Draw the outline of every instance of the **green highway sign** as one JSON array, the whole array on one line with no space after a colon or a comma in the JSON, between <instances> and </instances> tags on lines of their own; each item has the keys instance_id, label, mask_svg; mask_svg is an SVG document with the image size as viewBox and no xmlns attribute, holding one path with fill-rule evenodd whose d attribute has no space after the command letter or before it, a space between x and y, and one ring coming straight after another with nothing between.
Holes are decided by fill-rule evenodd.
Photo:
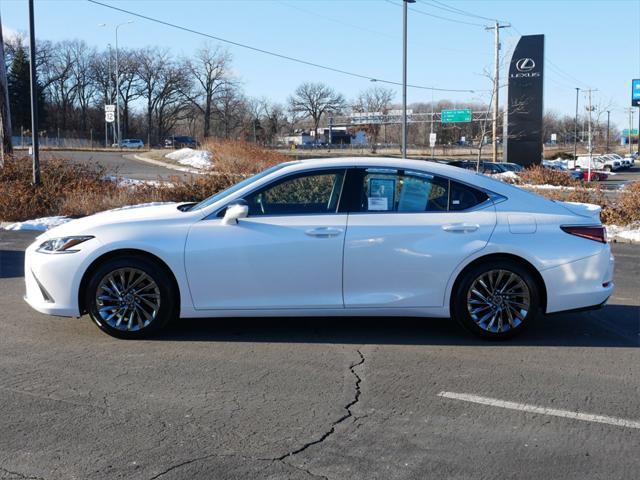
<instances>
[{"instance_id":1,"label":"green highway sign","mask_svg":"<svg viewBox=\"0 0 640 480\"><path fill-rule=\"evenodd\" d=\"M462 109L458 110L441 110L441 123L449 123L472 122L472 113L471 109Z\"/></svg>"},{"instance_id":2,"label":"green highway sign","mask_svg":"<svg viewBox=\"0 0 640 480\"><path fill-rule=\"evenodd\" d=\"M626 137L629 136L629 129L624 129L622 133L622 136ZM637 135L639 134L639 130L637 129L632 129L631 131L631 135Z\"/></svg>"}]
</instances>

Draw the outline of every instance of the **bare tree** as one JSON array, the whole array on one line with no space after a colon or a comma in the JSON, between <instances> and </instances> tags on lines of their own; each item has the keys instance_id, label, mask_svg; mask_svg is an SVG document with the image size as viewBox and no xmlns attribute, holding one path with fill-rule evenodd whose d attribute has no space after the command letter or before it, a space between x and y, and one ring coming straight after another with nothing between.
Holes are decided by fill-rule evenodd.
<instances>
[{"instance_id":1,"label":"bare tree","mask_svg":"<svg viewBox=\"0 0 640 480\"><path fill-rule=\"evenodd\" d=\"M239 129L247 124L247 120L250 116L247 105L247 101L237 86L232 83L227 83L220 92L214 105L214 116L222 137L229 139L235 135Z\"/></svg>"},{"instance_id":2,"label":"bare tree","mask_svg":"<svg viewBox=\"0 0 640 480\"><path fill-rule=\"evenodd\" d=\"M284 107L278 103L273 103L266 99L262 99L262 108L265 119L265 141L273 144L276 138L287 125L287 119Z\"/></svg>"},{"instance_id":3,"label":"bare tree","mask_svg":"<svg viewBox=\"0 0 640 480\"><path fill-rule=\"evenodd\" d=\"M140 92L139 85L140 79L138 75L138 51L130 50L119 50L119 64L118 68L119 84L119 95L122 108L122 135L128 135L129 129L129 120L131 109L131 104L140 97Z\"/></svg>"},{"instance_id":4,"label":"bare tree","mask_svg":"<svg viewBox=\"0 0 640 480\"><path fill-rule=\"evenodd\" d=\"M168 50L155 47L150 47L140 51L137 57L138 59L139 94L146 101L146 125L148 142L153 137L158 140L154 135L153 125L154 113L158 104L164 100L160 95L174 94L172 87L167 91L167 86L173 84L186 88L188 83L181 80L177 83L175 78L168 75L168 71L173 68L172 61Z\"/></svg>"},{"instance_id":5,"label":"bare tree","mask_svg":"<svg viewBox=\"0 0 640 480\"><path fill-rule=\"evenodd\" d=\"M194 89L182 92L203 116L203 137L209 137L211 127L211 116L216 98L226 86L230 78L228 70L231 59L230 55L227 51L206 43L201 49L196 52L195 58L186 60L185 64L194 81Z\"/></svg>"},{"instance_id":6,"label":"bare tree","mask_svg":"<svg viewBox=\"0 0 640 480\"><path fill-rule=\"evenodd\" d=\"M90 67L96 52L94 48L89 48L85 42L80 40L75 40L69 44L72 57L71 74L72 82L75 87L75 99L80 109L80 126L82 130L87 130L88 122L88 110L93 100L97 90L97 86L93 80Z\"/></svg>"},{"instance_id":7,"label":"bare tree","mask_svg":"<svg viewBox=\"0 0 640 480\"><path fill-rule=\"evenodd\" d=\"M387 114L392 104L395 94L392 89L378 86L375 86L360 93L352 105L353 110L360 113L367 112L378 112L382 114ZM365 130L368 134L370 138L371 148L371 152L375 154L381 127L380 123L374 123L365 126Z\"/></svg>"},{"instance_id":8,"label":"bare tree","mask_svg":"<svg viewBox=\"0 0 640 480\"><path fill-rule=\"evenodd\" d=\"M289 99L290 110L294 113L299 113L311 118L313 122L315 141L317 141L318 126L323 115L330 113L338 114L345 109L346 103L342 94L338 93L330 87L322 83L305 82L296 88L295 92Z\"/></svg>"}]
</instances>

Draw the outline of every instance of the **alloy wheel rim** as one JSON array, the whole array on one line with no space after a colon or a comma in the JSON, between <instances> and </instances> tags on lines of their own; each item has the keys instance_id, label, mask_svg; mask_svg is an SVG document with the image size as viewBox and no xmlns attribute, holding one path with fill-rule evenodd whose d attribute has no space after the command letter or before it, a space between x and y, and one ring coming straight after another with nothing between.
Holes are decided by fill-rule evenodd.
<instances>
[{"instance_id":1,"label":"alloy wheel rim","mask_svg":"<svg viewBox=\"0 0 640 480\"><path fill-rule=\"evenodd\" d=\"M98 285L96 293L96 305L99 316L108 326L121 331L139 331L149 326L156 318L160 307L161 297L158 285L148 274L141 270L134 268L121 268L113 271L104 276Z\"/></svg>"},{"instance_id":2,"label":"alloy wheel rim","mask_svg":"<svg viewBox=\"0 0 640 480\"><path fill-rule=\"evenodd\" d=\"M526 282L517 274L508 270L496 269L483 273L474 280L467 293L467 308L472 321L482 330L492 333L503 333L515 329L524 322L530 310L530 293Z\"/></svg>"}]
</instances>

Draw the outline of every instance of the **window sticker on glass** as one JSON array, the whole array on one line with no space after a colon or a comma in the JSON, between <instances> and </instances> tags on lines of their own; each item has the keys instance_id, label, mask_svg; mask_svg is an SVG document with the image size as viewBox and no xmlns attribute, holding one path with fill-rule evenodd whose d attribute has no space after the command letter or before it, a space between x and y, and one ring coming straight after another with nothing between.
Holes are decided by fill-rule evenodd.
<instances>
[{"instance_id":1,"label":"window sticker on glass","mask_svg":"<svg viewBox=\"0 0 640 480\"><path fill-rule=\"evenodd\" d=\"M432 184L424 179L405 177L399 199L398 211L403 212L425 212Z\"/></svg>"},{"instance_id":2,"label":"window sticker on glass","mask_svg":"<svg viewBox=\"0 0 640 480\"><path fill-rule=\"evenodd\" d=\"M368 200L368 210L391 210L394 208L395 200L396 179L380 178L370 178L368 181L368 189L369 193Z\"/></svg>"},{"instance_id":3,"label":"window sticker on glass","mask_svg":"<svg viewBox=\"0 0 640 480\"><path fill-rule=\"evenodd\" d=\"M385 211L389 210L387 200L387 198L375 197L368 197L368 211Z\"/></svg>"}]
</instances>

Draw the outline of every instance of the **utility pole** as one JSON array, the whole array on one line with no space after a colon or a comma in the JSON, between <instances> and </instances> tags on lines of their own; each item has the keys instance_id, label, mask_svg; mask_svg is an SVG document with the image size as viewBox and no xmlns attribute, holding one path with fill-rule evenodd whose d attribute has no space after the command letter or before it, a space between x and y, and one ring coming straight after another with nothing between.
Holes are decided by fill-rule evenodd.
<instances>
[{"instance_id":1,"label":"utility pole","mask_svg":"<svg viewBox=\"0 0 640 480\"><path fill-rule=\"evenodd\" d=\"M29 0L28 4L29 10L29 34L30 62L30 77L31 99L32 152L32 160L33 176L32 181L34 185L40 184L40 172L38 134L38 87L36 73L36 49L34 23L34 5L33 0Z\"/></svg>"},{"instance_id":2,"label":"utility pole","mask_svg":"<svg viewBox=\"0 0 640 480\"><path fill-rule=\"evenodd\" d=\"M588 108L587 106L588 114L588 148L589 158L588 173L588 177L587 181L590 182L591 180L591 172L593 155L592 132L592 113L593 109L592 104L592 92L598 91L594 89L587 89L588 97Z\"/></svg>"},{"instance_id":3,"label":"utility pole","mask_svg":"<svg viewBox=\"0 0 640 480\"><path fill-rule=\"evenodd\" d=\"M574 132L574 160L578 159L577 158L577 143L578 121L578 112L579 94L580 88L576 86L576 98L575 111Z\"/></svg>"},{"instance_id":4,"label":"utility pole","mask_svg":"<svg viewBox=\"0 0 640 480\"><path fill-rule=\"evenodd\" d=\"M606 150L607 154L609 152L610 130L610 112L611 111L607 110L607 123L606 142Z\"/></svg>"},{"instance_id":5,"label":"utility pole","mask_svg":"<svg viewBox=\"0 0 640 480\"><path fill-rule=\"evenodd\" d=\"M494 25L490 27L485 27L485 30L494 30L494 39L495 43L494 48L494 74L493 83L492 130L492 142L493 146L492 159L493 162L497 162L498 155L497 142L498 113L499 103L499 70L500 60L499 55L500 47L499 32L501 28L509 28L510 24L501 24L496 20ZM480 142L484 141L480 138Z\"/></svg>"}]
</instances>

